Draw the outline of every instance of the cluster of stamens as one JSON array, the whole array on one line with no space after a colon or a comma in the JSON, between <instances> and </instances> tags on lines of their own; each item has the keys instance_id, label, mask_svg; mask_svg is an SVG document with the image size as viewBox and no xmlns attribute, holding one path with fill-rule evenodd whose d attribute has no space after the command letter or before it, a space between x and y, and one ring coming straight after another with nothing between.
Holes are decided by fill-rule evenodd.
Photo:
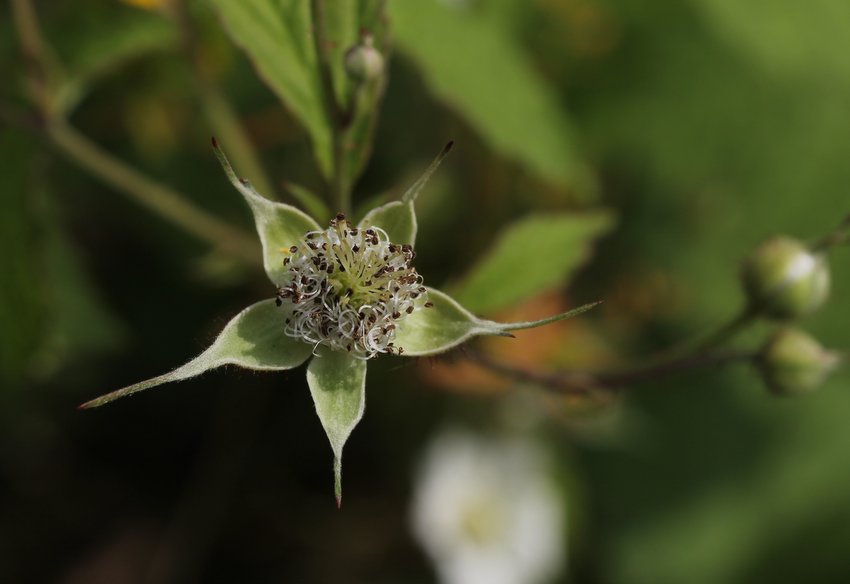
<instances>
[{"instance_id":1,"label":"cluster of stamens","mask_svg":"<svg viewBox=\"0 0 850 584\"><path fill-rule=\"evenodd\" d=\"M287 270L284 281L277 290L277 306L286 305L290 313L285 320L285 332L288 336L350 353L357 358L368 359L379 353L403 354L403 348L394 346L397 322L421 307L430 307L422 278L412 266L415 253L410 245L392 244L383 229L375 227L364 229L352 227L343 214L338 214L327 230L307 232L302 243L289 248L283 262Z\"/></svg>"}]
</instances>

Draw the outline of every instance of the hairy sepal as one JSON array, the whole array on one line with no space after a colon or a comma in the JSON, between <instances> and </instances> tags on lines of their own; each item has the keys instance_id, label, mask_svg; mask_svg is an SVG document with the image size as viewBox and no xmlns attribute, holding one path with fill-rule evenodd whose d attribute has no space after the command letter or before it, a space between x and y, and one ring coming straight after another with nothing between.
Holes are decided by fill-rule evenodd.
<instances>
[{"instance_id":1,"label":"hairy sepal","mask_svg":"<svg viewBox=\"0 0 850 584\"><path fill-rule=\"evenodd\" d=\"M267 199L258 193L248 180L237 177L232 167L214 137L212 143L216 154L231 184L243 195L253 214L257 231L263 247L263 259L265 270L270 280L277 286L282 283L284 272L283 259L291 246L301 241L307 232L321 230L314 219L296 207Z\"/></svg>"},{"instance_id":2,"label":"hairy sepal","mask_svg":"<svg viewBox=\"0 0 850 584\"><path fill-rule=\"evenodd\" d=\"M428 288L428 299L432 304L430 308L422 307L398 323L395 345L403 349L402 355L412 357L433 355L445 352L476 336L513 336L510 332L537 327L576 316L596 306L599 302L588 304L575 309L540 320L511 323L502 323L478 318L447 294L432 288Z\"/></svg>"},{"instance_id":3,"label":"hairy sepal","mask_svg":"<svg viewBox=\"0 0 850 584\"><path fill-rule=\"evenodd\" d=\"M356 358L343 351L335 351L322 347L307 369L307 380L318 416L329 440L334 456L334 487L337 505L341 504L342 491L341 482L343 448L351 433L362 418L365 408L365 382L367 366L365 360Z\"/></svg>"},{"instance_id":4,"label":"hairy sepal","mask_svg":"<svg viewBox=\"0 0 850 584\"><path fill-rule=\"evenodd\" d=\"M248 307L233 318L225 327L210 347L189 362L168 373L129 386L102 396L81 405L83 409L98 407L115 400L165 383L192 378L212 369L229 364L255 370L285 370L300 366L311 354L312 346L284 334L283 320L285 316L272 300L264 300Z\"/></svg>"}]
</instances>

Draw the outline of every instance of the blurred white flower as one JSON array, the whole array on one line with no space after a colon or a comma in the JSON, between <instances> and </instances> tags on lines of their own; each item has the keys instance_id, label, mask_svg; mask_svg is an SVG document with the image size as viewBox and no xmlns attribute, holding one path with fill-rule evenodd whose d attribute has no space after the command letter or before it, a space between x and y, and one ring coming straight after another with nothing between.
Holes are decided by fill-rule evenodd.
<instances>
[{"instance_id":1,"label":"blurred white flower","mask_svg":"<svg viewBox=\"0 0 850 584\"><path fill-rule=\"evenodd\" d=\"M452 431L438 437L426 453L417 477L411 520L413 532L433 560L444 584L537 584L548 581L560 571L566 555L565 512L563 501L553 480L541 448L531 442L514 439L487 439L464 432Z\"/></svg>"}]
</instances>

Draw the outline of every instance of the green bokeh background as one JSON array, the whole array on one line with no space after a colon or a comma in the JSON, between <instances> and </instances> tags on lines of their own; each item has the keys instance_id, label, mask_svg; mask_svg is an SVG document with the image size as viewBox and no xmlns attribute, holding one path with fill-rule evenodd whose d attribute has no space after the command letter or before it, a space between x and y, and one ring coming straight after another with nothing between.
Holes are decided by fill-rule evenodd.
<instances>
[{"instance_id":1,"label":"green bokeh background","mask_svg":"<svg viewBox=\"0 0 850 584\"><path fill-rule=\"evenodd\" d=\"M300 370L276 374L222 370L86 413L74 409L81 401L174 367L204 348L233 313L272 292L261 270L234 263L69 163L43 140L25 97L25 68L6 4L0 8L0 203L0 582L431 582L434 571L407 531L412 470L427 439L450 420L489 427L500 414L502 399L442 391L411 361L384 359L370 365L367 414L346 448L345 506L337 513L331 495L331 456ZM636 358L722 322L742 302L735 275L741 258L758 242L779 232L807 239L826 233L850 210L850 34L850 5L843 0L734 2L730 0L616 0L455 1L407 7L391 0L397 42L372 160L356 190L356 203L404 188L450 138L457 146L420 199L419 271L435 286L458 282L503 227L520 215L607 207L618 222L566 289L573 304L603 297L607 305L583 319L614 355ZM817 393L795 400L772 399L747 367L729 367L640 385L606 409L562 408L545 422L542 434L562 465L572 517L568 568L562 581L628 584L846 581L850 576L850 376L841 370ZM225 180L208 145L210 131L168 21L159 14L108 0L36 4L48 38L71 73L95 69L98 78L70 121L94 141L234 225L251 230L250 213ZM192 7L205 64L235 108L273 181L321 186L306 136L230 41L210 8L199 2ZM850 254L846 248L833 252L833 301L800 325L828 346L850 347ZM743 347L760 341L769 328L761 325L740 339ZM530 240L528 254L554 253Z\"/></svg>"}]
</instances>

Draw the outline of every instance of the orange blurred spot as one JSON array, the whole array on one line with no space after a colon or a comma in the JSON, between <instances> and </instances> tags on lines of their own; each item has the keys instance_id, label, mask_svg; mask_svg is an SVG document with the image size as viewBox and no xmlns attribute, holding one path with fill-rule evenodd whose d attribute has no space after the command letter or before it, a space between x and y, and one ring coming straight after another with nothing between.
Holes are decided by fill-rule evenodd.
<instances>
[{"instance_id":1,"label":"orange blurred spot","mask_svg":"<svg viewBox=\"0 0 850 584\"><path fill-rule=\"evenodd\" d=\"M610 361L610 355L603 341L592 326L580 319L572 319L524 331L517 331L515 339L496 337L484 337L475 342L475 350L483 353L490 359L518 369L546 371L594 367ZM517 382L464 358L462 349L449 358L423 360L422 371L428 381L446 390L475 394L488 395L503 393L515 387ZM508 322L540 319L550 315L569 310L570 306L561 294L554 292L536 297L510 310L487 316L499 321Z\"/></svg>"},{"instance_id":2,"label":"orange blurred spot","mask_svg":"<svg viewBox=\"0 0 850 584\"><path fill-rule=\"evenodd\" d=\"M167 0L120 0L124 3L141 9L150 10L159 10L163 8Z\"/></svg>"}]
</instances>

